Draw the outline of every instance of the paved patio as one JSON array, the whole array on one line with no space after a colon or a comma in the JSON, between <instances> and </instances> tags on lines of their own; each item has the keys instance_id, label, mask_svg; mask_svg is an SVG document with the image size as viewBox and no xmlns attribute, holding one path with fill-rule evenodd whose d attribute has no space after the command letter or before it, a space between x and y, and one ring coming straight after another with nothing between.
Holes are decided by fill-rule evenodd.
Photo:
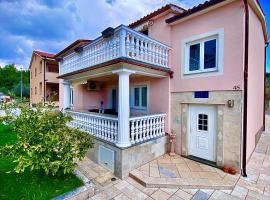
<instances>
[{"instance_id":1,"label":"paved patio","mask_svg":"<svg viewBox=\"0 0 270 200\"><path fill-rule=\"evenodd\" d=\"M178 155L172 156L166 154L153 161L146 164L130 172L130 176L143 185L150 188L157 187L174 188L195 189L233 189L240 175L231 175L223 172L222 170L184 158Z\"/></svg>"},{"instance_id":2,"label":"paved patio","mask_svg":"<svg viewBox=\"0 0 270 200\"><path fill-rule=\"evenodd\" d=\"M240 177L235 186L231 189L224 190L220 189L198 189L200 188L184 189L179 187L173 188L166 188L162 186L151 187L146 187L136 181L130 177L124 180L117 179L112 182L113 174L102 167L97 165L88 159L85 159L79 163L79 169L95 183L95 187L88 190L72 198L74 200L83 200L87 199L94 200L102 200L111 199L120 200L129 199L166 200L164 199L177 200L189 199L198 200L204 200L208 199L213 200L232 200L243 199L247 200L264 199L270 199L270 118L268 115L266 124L268 125L266 132L262 134L262 136L255 150L248 163L247 170L248 178ZM161 158L156 161L150 163L137 170L149 177L158 176L153 178L172 178L169 176L179 176L176 178L183 178L189 174L183 175L184 170L175 169L175 168L170 169L175 175L159 170L159 175L155 169L152 173L150 167L158 165L163 166L167 163L158 162L164 158ZM198 176L197 178L202 178L204 175L199 172L212 172L214 177L223 177L223 174L218 171L215 172L211 169L198 163L200 171L195 171ZM189 161L183 159L186 167L187 172L191 172L195 170L195 167L190 167ZM181 158L177 156L176 161L170 158L171 162L166 164L181 164ZM146 166L149 166L149 174L147 168ZM168 155L164 155L165 159ZM173 163L174 161L179 163Z\"/></svg>"}]
</instances>

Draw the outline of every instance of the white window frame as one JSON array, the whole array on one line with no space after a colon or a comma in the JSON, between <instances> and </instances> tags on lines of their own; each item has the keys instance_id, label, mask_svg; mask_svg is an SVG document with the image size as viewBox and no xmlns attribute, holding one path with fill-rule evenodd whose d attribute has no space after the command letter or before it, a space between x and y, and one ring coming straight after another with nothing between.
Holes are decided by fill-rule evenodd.
<instances>
[{"instance_id":1,"label":"white window frame","mask_svg":"<svg viewBox=\"0 0 270 200\"><path fill-rule=\"evenodd\" d=\"M148 111L149 105L149 85L147 84L135 84L137 85L133 85L131 86L130 97L130 105L131 109L144 111ZM147 88L147 104L146 106L142 106L142 88L145 87ZM139 106L135 106L135 88L140 88L139 91Z\"/></svg>"},{"instance_id":2,"label":"white window frame","mask_svg":"<svg viewBox=\"0 0 270 200\"><path fill-rule=\"evenodd\" d=\"M70 106L73 107L74 103L74 91L73 87L70 87Z\"/></svg>"},{"instance_id":3,"label":"white window frame","mask_svg":"<svg viewBox=\"0 0 270 200\"><path fill-rule=\"evenodd\" d=\"M224 38L224 30L225 29L222 28L202 34L193 36L182 41L182 57L181 72L182 78L201 76L204 76L219 75L223 74L223 70ZM216 67L214 68L204 69L204 43L214 39L216 39ZM190 46L195 44L200 44L200 66L199 70L197 70L189 71L189 62Z\"/></svg>"},{"instance_id":4,"label":"white window frame","mask_svg":"<svg viewBox=\"0 0 270 200\"><path fill-rule=\"evenodd\" d=\"M196 127L198 132L208 132L209 130L209 115L205 113L198 113L197 116L197 127ZM207 117L207 130L206 131L204 130L200 130L199 127L199 115L206 115ZM203 126L206 126L202 124L200 124Z\"/></svg>"}]
</instances>

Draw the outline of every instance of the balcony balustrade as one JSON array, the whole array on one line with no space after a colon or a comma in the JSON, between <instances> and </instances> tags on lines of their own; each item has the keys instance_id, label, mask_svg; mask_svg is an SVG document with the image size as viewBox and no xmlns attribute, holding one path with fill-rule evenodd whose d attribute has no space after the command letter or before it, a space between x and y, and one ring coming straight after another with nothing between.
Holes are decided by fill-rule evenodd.
<instances>
[{"instance_id":1,"label":"balcony balustrade","mask_svg":"<svg viewBox=\"0 0 270 200\"><path fill-rule=\"evenodd\" d=\"M89 44L83 47L82 51L78 52L73 52L63 57L63 58L60 62L59 75L62 75L93 66L115 59L120 58L127 58L158 66L160 67L169 68L168 64L169 56L169 47L162 43L145 35L127 27L122 25L115 29L113 34L109 38L100 37L95 40Z\"/></svg>"},{"instance_id":2,"label":"balcony balustrade","mask_svg":"<svg viewBox=\"0 0 270 200\"><path fill-rule=\"evenodd\" d=\"M107 141L113 143L117 144L118 140L118 136L119 132L118 127L119 122L117 117L109 117L104 115L93 113L88 113L72 111L64 111L68 114L71 115L73 119L68 125L72 127L76 127L82 130L86 131L90 134ZM160 137L165 135L165 120L166 114L156 114L152 115L148 115L135 117L130 117L129 119L130 133L126 133L130 135L130 142L132 145L148 141L152 139Z\"/></svg>"}]
</instances>

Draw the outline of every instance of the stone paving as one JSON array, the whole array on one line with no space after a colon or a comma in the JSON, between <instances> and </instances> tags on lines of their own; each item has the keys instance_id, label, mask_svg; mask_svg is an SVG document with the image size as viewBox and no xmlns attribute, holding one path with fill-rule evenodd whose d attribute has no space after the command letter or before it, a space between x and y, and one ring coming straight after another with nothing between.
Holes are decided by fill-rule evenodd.
<instances>
[{"instance_id":1,"label":"stone paving","mask_svg":"<svg viewBox=\"0 0 270 200\"><path fill-rule=\"evenodd\" d=\"M165 154L157 159L142 166L130 172L130 176L143 185L147 187L185 188L186 189L233 189L240 175L231 175L223 172L222 170L184 158L178 155L172 156Z\"/></svg>"},{"instance_id":2,"label":"stone paving","mask_svg":"<svg viewBox=\"0 0 270 200\"><path fill-rule=\"evenodd\" d=\"M132 199L163 200L167 199L174 200L187 200L191 199L196 200L235 200L239 199L252 200L260 199L265 200L270 200L270 122L270 118L268 115L266 124L268 125L266 132L262 134L261 138L257 146L248 163L247 169L248 177L240 177L234 187L228 190L216 189L200 189L196 188L188 189L179 188L151 187L146 187L136 181L130 177L124 180L116 179L111 179L114 178L113 174L102 167L97 165L88 159L85 159L79 163L79 167L80 171L90 178L95 183L95 187L88 190L72 198L72 200L103 200L110 199L121 200ZM159 177L154 178L171 178L170 176L184 177L185 175L182 174L183 170L175 169L169 172L163 169L159 170ZM150 177L150 173L153 176L158 176L157 172L149 172L142 166L144 168L140 171ZM215 177L223 173L216 172L217 174L209 168L209 172L215 173ZM188 172L194 170L191 166ZM189 161L184 160L187 166ZM200 163L199 167L204 168ZM200 172L204 172L202 168Z\"/></svg>"}]
</instances>

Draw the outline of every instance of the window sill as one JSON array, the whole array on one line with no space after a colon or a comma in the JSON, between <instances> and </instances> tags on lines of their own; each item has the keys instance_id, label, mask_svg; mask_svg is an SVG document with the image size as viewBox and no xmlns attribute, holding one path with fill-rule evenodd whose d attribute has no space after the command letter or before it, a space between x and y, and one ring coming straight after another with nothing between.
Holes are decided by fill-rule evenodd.
<instances>
[{"instance_id":1,"label":"window sill","mask_svg":"<svg viewBox=\"0 0 270 200\"><path fill-rule=\"evenodd\" d=\"M203 72L189 73L183 73L181 74L181 78L185 79L186 78L194 78L205 77L218 76L223 74L223 71L219 70L214 70L216 71L207 71Z\"/></svg>"},{"instance_id":2,"label":"window sill","mask_svg":"<svg viewBox=\"0 0 270 200\"><path fill-rule=\"evenodd\" d=\"M147 111L149 109L147 107L145 108L131 107L131 110L142 111Z\"/></svg>"},{"instance_id":3,"label":"window sill","mask_svg":"<svg viewBox=\"0 0 270 200\"><path fill-rule=\"evenodd\" d=\"M202 70L204 71L200 70L192 71L188 72L184 72L183 76L184 75L188 75L186 76L190 75L199 74L211 73L215 73L220 71L216 68L213 69L209 70Z\"/></svg>"}]
</instances>

